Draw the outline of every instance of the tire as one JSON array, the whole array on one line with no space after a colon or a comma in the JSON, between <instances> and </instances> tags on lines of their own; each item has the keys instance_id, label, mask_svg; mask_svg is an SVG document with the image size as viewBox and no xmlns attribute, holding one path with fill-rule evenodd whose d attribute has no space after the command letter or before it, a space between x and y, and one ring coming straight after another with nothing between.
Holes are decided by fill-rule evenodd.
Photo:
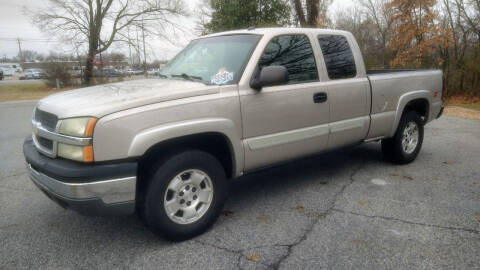
<instances>
[{"instance_id":1,"label":"tire","mask_svg":"<svg viewBox=\"0 0 480 270\"><path fill-rule=\"evenodd\" d=\"M407 111L402 117L396 132L393 138L386 139L382 140L382 151L386 159L396 164L406 164L415 160L422 146L424 134L423 121L420 115L416 112L412 111ZM415 139L417 143L414 143Z\"/></svg>"},{"instance_id":2,"label":"tire","mask_svg":"<svg viewBox=\"0 0 480 270\"><path fill-rule=\"evenodd\" d=\"M213 224L220 214L227 196L228 186L224 169L216 158L206 152L195 150L189 150L171 156L155 168L143 193L141 215L149 228L154 232L171 240L179 241L191 238L204 232Z\"/></svg>"}]
</instances>

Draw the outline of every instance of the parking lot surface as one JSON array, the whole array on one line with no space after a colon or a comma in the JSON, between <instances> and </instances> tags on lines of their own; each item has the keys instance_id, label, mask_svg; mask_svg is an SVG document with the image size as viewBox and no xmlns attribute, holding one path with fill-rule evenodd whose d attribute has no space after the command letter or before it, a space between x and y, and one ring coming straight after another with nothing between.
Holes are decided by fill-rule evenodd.
<instances>
[{"instance_id":1,"label":"parking lot surface","mask_svg":"<svg viewBox=\"0 0 480 270\"><path fill-rule=\"evenodd\" d=\"M445 116L426 127L423 148L415 162L400 167L383 161L379 143L372 143L304 159L243 177L233 182L230 195L222 215L210 231L192 240L178 243L169 242L152 234L135 216L119 217L85 217L59 207L38 190L27 178L22 151L22 142L29 133L33 102L0 103L0 269L109 269L113 268L132 269L342 269L480 269L480 121Z\"/></svg>"}]
</instances>

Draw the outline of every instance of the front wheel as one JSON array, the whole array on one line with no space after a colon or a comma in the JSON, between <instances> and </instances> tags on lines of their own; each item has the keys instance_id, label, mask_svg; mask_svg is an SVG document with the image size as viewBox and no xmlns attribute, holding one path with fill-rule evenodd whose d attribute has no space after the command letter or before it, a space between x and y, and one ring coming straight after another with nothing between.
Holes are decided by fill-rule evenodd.
<instances>
[{"instance_id":1,"label":"front wheel","mask_svg":"<svg viewBox=\"0 0 480 270\"><path fill-rule=\"evenodd\" d=\"M190 150L172 156L156 168L150 179L144 195L142 214L147 224L153 231L173 240L181 240L190 238L202 233L210 227L220 214L227 195L227 183L224 169L215 157L205 152L196 150Z\"/></svg>"},{"instance_id":2,"label":"front wheel","mask_svg":"<svg viewBox=\"0 0 480 270\"><path fill-rule=\"evenodd\" d=\"M422 146L424 134L423 121L421 117L417 112L410 111L403 114L396 132L393 138L386 139L382 140L382 151L385 157L391 162L399 164L404 164L412 162L417 156Z\"/></svg>"}]
</instances>

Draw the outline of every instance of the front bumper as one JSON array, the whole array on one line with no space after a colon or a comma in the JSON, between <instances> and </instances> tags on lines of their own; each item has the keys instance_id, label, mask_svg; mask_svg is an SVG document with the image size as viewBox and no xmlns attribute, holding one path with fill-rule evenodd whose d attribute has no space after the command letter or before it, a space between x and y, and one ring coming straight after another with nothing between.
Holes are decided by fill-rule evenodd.
<instances>
[{"instance_id":1,"label":"front bumper","mask_svg":"<svg viewBox=\"0 0 480 270\"><path fill-rule=\"evenodd\" d=\"M135 210L136 176L137 162L127 162L103 164L85 164L59 159L52 159L42 155L37 151L31 139L27 139L24 143L23 149L27 164L29 175L34 184L50 198L64 208L69 208L82 214L89 215L124 215L133 213Z\"/></svg>"}]
</instances>

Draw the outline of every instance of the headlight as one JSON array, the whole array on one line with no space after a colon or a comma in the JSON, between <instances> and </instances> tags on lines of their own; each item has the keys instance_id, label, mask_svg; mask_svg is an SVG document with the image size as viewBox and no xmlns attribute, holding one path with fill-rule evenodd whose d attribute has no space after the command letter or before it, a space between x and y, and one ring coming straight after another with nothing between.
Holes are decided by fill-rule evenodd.
<instances>
[{"instance_id":1,"label":"headlight","mask_svg":"<svg viewBox=\"0 0 480 270\"><path fill-rule=\"evenodd\" d=\"M96 123L97 118L87 117L80 118L74 118L61 120L58 132L61 134L66 135L77 137L92 137L94 128ZM67 159L85 162L93 162L93 146L91 145L82 146L66 144L62 143L58 143L57 154L59 156Z\"/></svg>"},{"instance_id":2,"label":"headlight","mask_svg":"<svg viewBox=\"0 0 480 270\"><path fill-rule=\"evenodd\" d=\"M93 160L93 148L91 145L87 146L79 146L71 145L60 143L58 143L58 156L68 159L85 162L92 162Z\"/></svg>"},{"instance_id":3,"label":"headlight","mask_svg":"<svg viewBox=\"0 0 480 270\"><path fill-rule=\"evenodd\" d=\"M58 132L61 134L80 137L89 137L93 135L93 130L96 122L96 118L88 117L83 117L81 118L74 118L61 120L61 123Z\"/></svg>"}]
</instances>

